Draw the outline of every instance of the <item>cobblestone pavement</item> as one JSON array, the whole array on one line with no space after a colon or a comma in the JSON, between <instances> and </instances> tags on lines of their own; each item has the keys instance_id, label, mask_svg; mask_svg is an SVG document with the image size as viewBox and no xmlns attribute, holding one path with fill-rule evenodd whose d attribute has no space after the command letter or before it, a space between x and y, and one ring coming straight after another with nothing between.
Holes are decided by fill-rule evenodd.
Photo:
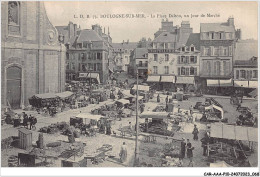
<instances>
[{"instance_id":1,"label":"cobblestone pavement","mask_svg":"<svg viewBox=\"0 0 260 177\"><path fill-rule=\"evenodd\" d=\"M85 150L85 154L90 154L96 151L100 147L104 144L111 144L113 147L111 154L116 157L113 159L108 159L102 163L96 166L103 167L129 167L133 166L134 157L135 141L135 136L123 138L119 135L118 129L120 125L125 126L131 121L133 125L135 122L135 116L127 118L123 118L122 121L116 121L114 125L112 125L112 131L116 131L116 136L114 135L109 136L103 134L99 134L95 137L89 137L81 136L80 138L76 138L76 141L81 141L86 144ZM38 137L39 132L38 131L41 127L50 125L50 124L64 121L69 123L70 117L74 116L80 113L87 113L94 109L99 107L105 104L109 104L114 102L110 99L97 105L89 105L86 107L66 111L59 113L54 117L45 117L36 113L35 111L26 111L27 114L35 115L38 120L37 127L36 131L33 131L33 144L36 144ZM207 167L208 165L205 160L205 158L202 154L201 142L193 140L191 132L193 128L193 123L184 123L183 126L183 131L175 133L174 137L179 138L185 137L186 139L190 139L192 144L195 148L193 152L194 156L194 167ZM224 114L228 119L228 123L234 123L237 116L236 107L230 104L228 98L217 97L216 99L220 104L224 105ZM7 158L11 155L15 155L19 152L25 152L23 149L12 148L7 150L3 150L1 160L3 167L8 166ZM6 124L2 126L1 133L2 139L6 138L10 136L18 136L18 129ZM46 144L50 142L61 141L68 141L68 137L63 135L57 134L48 134L44 133L44 143ZM178 103L183 110L187 110L192 105L194 106L196 102L200 101L204 102L205 97L192 97L188 100L182 101ZM124 141L127 145L128 155L128 159L123 165L119 161L119 153L121 146ZM257 101L253 100L244 100L244 105L248 106L257 113ZM156 98L155 98L144 104L146 105L145 110L150 110L150 111L158 105L156 102ZM200 131L199 136L199 140L202 138L206 125L196 122ZM157 143L165 144L170 142L170 140L163 139L161 138L157 138ZM257 158L256 159L253 154L250 158L251 164L257 164ZM166 96L161 94L161 104L163 104ZM140 147L144 146L142 139L142 137L139 137ZM184 159L184 166L188 166L188 159ZM61 167L60 161L58 161L54 166ZM156 147L156 144L149 144L150 148ZM16 110L16 112L22 112L22 110ZM257 149L256 151L256 157L257 157ZM143 122L142 118L140 121Z\"/></svg>"}]
</instances>

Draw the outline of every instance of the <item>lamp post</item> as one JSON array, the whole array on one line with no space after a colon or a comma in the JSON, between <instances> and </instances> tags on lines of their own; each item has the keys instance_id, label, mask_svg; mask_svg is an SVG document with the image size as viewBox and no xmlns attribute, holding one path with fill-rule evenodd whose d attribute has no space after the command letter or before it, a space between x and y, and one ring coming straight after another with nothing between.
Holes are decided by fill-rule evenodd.
<instances>
[{"instance_id":1,"label":"lamp post","mask_svg":"<svg viewBox=\"0 0 260 177\"><path fill-rule=\"evenodd\" d=\"M138 142L139 126L139 122L138 118L139 120L138 111L138 93L139 95L138 88L138 68L137 70L137 78L136 93L136 133L135 148L135 153L134 166L138 166L139 164L139 153Z\"/></svg>"}]
</instances>

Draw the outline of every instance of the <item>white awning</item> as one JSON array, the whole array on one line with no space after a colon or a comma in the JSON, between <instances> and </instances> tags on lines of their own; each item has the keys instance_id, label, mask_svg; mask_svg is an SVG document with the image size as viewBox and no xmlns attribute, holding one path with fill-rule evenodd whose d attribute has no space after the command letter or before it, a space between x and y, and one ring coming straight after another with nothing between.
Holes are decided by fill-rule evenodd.
<instances>
[{"instance_id":1,"label":"white awning","mask_svg":"<svg viewBox=\"0 0 260 177\"><path fill-rule=\"evenodd\" d=\"M138 90L147 91L149 91L149 88L151 87L144 85L138 85ZM136 90L137 89L137 85L134 85L132 89Z\"/></svg>"},{"instance_id":2,"label":"white awning","mask_svg":"<svg viewBox=\"0 0 260 177\"><path fill-rule=\"evenodd\" d=\"M258 81L249 81L249 88L258 88Z\"/></svg>"},{"instance_id":3,"label":"white awning","mask_svg":"<svg viewBox=\"0 0 260 177\"><path fill-rule=\"evenodd\" d=\"M254 142L258 142L258 129L253 127L248 127L232 125L228 125L221 123L213 123L215 124L211 124L211 128L210 135L211 137L228 139L235 140L250 141Z\"/></svg>"},{"instance_id":4,"label":"white awning","mask_svg":"<svg viewBox=\"0 0 260 177\"><path fill-rule=\"evenodd\" d=\"M98 120L103 116L99 115L95 115L87 113L81 113L76 116L78 118L89 119Z\"/></svg>"},{"instance_id":5,"label":"white awning","mask_svg":"<svg viewBox=\"0 0 260 177\"><path fill-rule=\"evenodd\" d=\"M227 79L229 80L220 80L220 86L225 87L227 87L230 86L228 87L233 86L232 81L232 79Z\"/></svg>"},{"instance_id":6,"label":"white awning","mask_svg":"<svg viewBox=\"0 0 260 177\"><path fill-rule=\"evenodd\" d=\"M161 82L175 83L175 76L161 76Z\"/></svg>"},{"instance_id":7,"label":"white awning","mask_svg":"<svg viewBox=\"0 0 260 177\"><path fill-rule=\"evenodd\" d=\"M177 77L176 83L179 84L194 84L195 82L194 77Z\"/></svg>"},{"instance_id":8,"label":"white awning","mask_svg":"<svg viewBox=\"0 0 260 177\"><path fill-rule=\"evenodd\" d=\"M160 76L148 76L147 82L159 82L160 80Z\"/></svg>"},{"instance_id":9,"label":"white awning","mask_svg":"<svg viewBox=\"0 0 260 177\"><path fill-rule=\"evenodd\" d=\"M217 80L207 79L207 86L210 87L215 87L219 86L219 80Z\"/></svg>"},{"instance_id":10,"label":"white awning","mask_svg":"<svg viewBox=\"0 0 260 177\"><path fill-rule=\"evenodd\" d=\"M234 87L241 87L248 88L248 81L234 81Z\"/></svg>"}]
</instances>

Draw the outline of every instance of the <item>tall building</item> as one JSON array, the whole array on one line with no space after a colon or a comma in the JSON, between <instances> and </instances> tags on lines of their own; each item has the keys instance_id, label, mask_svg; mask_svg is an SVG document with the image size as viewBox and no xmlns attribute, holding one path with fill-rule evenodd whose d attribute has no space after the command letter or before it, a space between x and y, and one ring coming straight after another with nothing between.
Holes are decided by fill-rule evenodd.
<instances>
[{"instance_id":1,"label":"tall building","mask_svg":"<svg viewBox=\"0 0 260 177\"><path fill-rule=\"evenodd\" d=\"M234 51L234 47L236 40L240 38L241 34L240 30L236 31L233 17L230 17L227 22L221 23L200 23L200 42L201 58L200 75L204 88L211 87L206 89L217 89L221 92L226 91L224 90L232 86L233 63Z\"/></svg>"},{"instance_id":2,"label":"tall building","mask_svg":"<svg viewBox=\"0 0 260 177\"><path fill-rule=\"evenodd\" d=\"M1 97L2 105L11 105L12 108L21 108L29 104L28 98L29 98L35 94L50 92L59 92L64 91L65 83L65 53L66 49L64 45L59 43L57 30L50 22L45 11L44 2L33 2L11 1L7 1L1 3L1 30L2 34L1 39L1 70L2 88Z\"/></svg>"},{"instance_id":3,"label":"tall building","mask_svg":"<svg viewBox=\"0 0 260 177\"><path fill-rule=\"evenodd\" d=\"M66 80L82 80L94 81L91 83L106 83L109 78L109 73L111 69L109 66L110 60L112 60L112 48L111 44L112 40L109 33L107 34L103 33L101 26L96 24L97 25L92 25L92 29L84 29L77 32L76 35L71 37L66 44L67 49L66 72Z\"/></svg>"},{"instance_id":4,"label":"tall building","mask_svg":"<svg viewBox=\"0 0 260 177\"><path fill-rule=\"evenodd\" d=\"M143 78L145 78L147 77L148 67L148 49L146 48L137 48L133 50L130 56L130 61L128 73L132 75L132 76L136 76L137 71L138 71L138 75Z\"/></svg>"},{"instance_id":5,"label":"tall building","mask_svg":"<svg viewBox=\"0 0 260 177\"><path fill-rule=\"evenodd\" d=\"M234 64L234 86L236 90L241 90L241 89L248 93L249 92L258 87L258 48L257 41L255 40L238 40L235 45Z\"/></svg>"},{"instance_id":6,"label":"tall building","mask_svg":"<svg viewBox=\"0 0 260 177\"><path fill-rule=\"evenodd\" d=\"M137 43L135 42L129 42L129 39L128 41L124 41L121 43L112 43L113 49L113 59L115 63L115 70L122 71L128 71L128 69L130 61L130 55L133 50L137 47Z\"/></svg>"},{"instance_id":7,"label":"tall building","mask_svg":"<svg viewBox=\"0 0 260 177\"><path fill-rule=\"evenodd\" d=\"M157 85L157 89L175 90L175 85L176 77L178 73L177 61L180 54L179 48L186 45L188 39L193 30L190 26L189 22L185 21L182 22L180 27L178 26L173 26L173 22L168 20L164 21L164 19L161 23L161 27L154 35L155 39L152 41L152 47L148 49L148 77L147 82L153 84Z\"/></svg>"}]
</instances>

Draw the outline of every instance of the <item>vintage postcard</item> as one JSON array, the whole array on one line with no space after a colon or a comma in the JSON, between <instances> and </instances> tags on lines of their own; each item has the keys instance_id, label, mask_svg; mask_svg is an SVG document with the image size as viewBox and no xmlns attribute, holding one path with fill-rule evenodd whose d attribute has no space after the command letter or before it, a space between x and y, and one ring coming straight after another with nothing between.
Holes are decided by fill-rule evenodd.
<instances>
[{"instance_id":1,"label":"vintage postcard","mask_svg":"<svg viewBox=\"0 0 260 177\"><path fill-rule=\"evenodd\" d=\"M133 2L121 1L92 2L86 1L1 1L1 167L13 174L12 166L19 170L28 167L58 167L58 172L65 173L67 167L84 167L79 170L91 167L126 167L149 167L145 170L155 167L172 167L160 169L174 170L176 175L180 174L188 176L193 174L207 176L259 176L258 138L258 2L239 1L221 2L207 1L202 2L156 1L137 1ZM200 171L196 167L208 167ZM217 169L213 167L222 167L226 170ZM41 174L45 174L47 170L42 170Z\"/></svg>"}]
</instances>

